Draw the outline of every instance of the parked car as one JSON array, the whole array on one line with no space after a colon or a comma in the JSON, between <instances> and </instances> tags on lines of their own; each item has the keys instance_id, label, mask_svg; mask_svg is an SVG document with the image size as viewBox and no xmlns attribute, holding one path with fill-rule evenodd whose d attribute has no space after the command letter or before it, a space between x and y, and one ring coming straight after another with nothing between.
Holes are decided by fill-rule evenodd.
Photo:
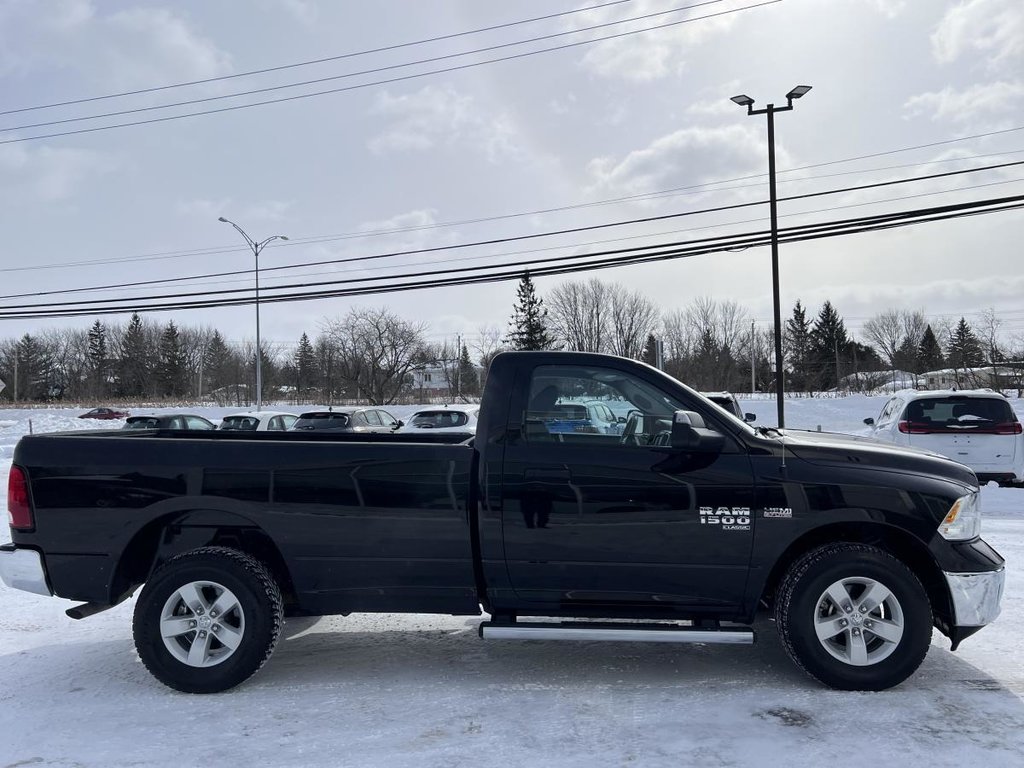
<instances>
[{"instance_id":1,"label":"parked car","mask_svg":"<svg viewBox=\"0 0 1024 768\"><path fill-rule=\"evenodd\" d=\"M128 411L125 411L102 407L93 409L88 412L81 415L77 418L88 419L113 420L126 418L130 415Z\"/></svg>"},{"instance_id":2,"label":"parked car","mask_svg":"<svg viewBox=\"0 0 1024 768\"><path fill-rule=\"evenodd\" d=\"M742 421L749 423L756 421L756 414L752 413L744 413L738 400L734 394L726 391L720 392L702 392L701 394L708 399Z\"/></svg>"},{"instance_id":3,"label":"parked car","mask_svg":"<svg viewBox=\"0 0 1024 768\"><path fill-rule=\"evenodd\" d=\"M90 616L134 596L133 636L138 658L156 678L175 690L209 694L240 684L270 659L285 616L403 612L480 616L480 637L490 640L624 641L751 645L761 607L771 612L783 648L798 665L828 686L873 691L897 685L916 671L932 648L933 626L950 638L952 650L998 616L1006 572L1002 557L983 540L978 479L968 467L933 453L842 435L749 427L659 370L625 358L574 352L508 352L494 357L483 393L476 445L445 444L450 436L346 435L207 431L188 434L78 431L23 436L15 448L6 494L12 541L0 546L0 578L11 587L83 602L66 610L75 619ZM589 401L611 392L630 414L622 435L550 433L543 421L561 392L581 392ZM514 674L505 660L499 674Z\"/></svg>"},{"instance_id":4,"label":"parked car","mask_svg":"<svg viewBox=\"0 0 1024 768\"><path fill-rule=\"evenodd\" d=\"M284 412L268 411L258 411L233 414L223 418L218 429L223 430L254 431L286 431L294 424L298 417L294 414Z\"/></svg>"},{"instance_id":5,"label":"parked car","mask_svg":"<svg viewBox=\"0 0 1024 768\"><path fill-rule=\"evenodd\" d=\"M1024 438L1022 425L1005 396L993 390L904 391L895 393L883 407L877 419L867 417L863 422L872 427L871 437L895 444L930 450L958 461L973 469L981 483L994 480L1004 485L1024 483Z\"/></svg>"},{"instance_id":6,"label":"parked car","mask_svg":"<svg viewBox=\"0 0 1024 768\"><path fill-rule=\"evenodd\" d=\"M403 424L385 410L374 408L330 408L325 410L312 411L301 414L291 427L290 431L331 431L355 433L393 433Z\"/></svg>"},{"instance_id":7,"label":"parked car","mask_svg":"<svg viewBox=\"0 0 1024 768\"><path fill-rule=\"evenodd\" d=\"M479 406L447 405L438 407L428 408L417 411L410 416L405 424L397 431L401 434L426 433L440 433L463 434L469 437L474 436L476 432Z\"/></svg>"},{"instance_id":8,"label":"parked car","mask_svg":"<svg viewBox=\"0 0 1024 768\"><path fill-rule=\"evenodd\" d=\"M172 430L212 430L216 429L215 425L204 417L192 414L161 414L157 415L144 415L132 416L127 419L122 429L127 430L142 430L149 429Z\"/></svg>"}]
</instances>

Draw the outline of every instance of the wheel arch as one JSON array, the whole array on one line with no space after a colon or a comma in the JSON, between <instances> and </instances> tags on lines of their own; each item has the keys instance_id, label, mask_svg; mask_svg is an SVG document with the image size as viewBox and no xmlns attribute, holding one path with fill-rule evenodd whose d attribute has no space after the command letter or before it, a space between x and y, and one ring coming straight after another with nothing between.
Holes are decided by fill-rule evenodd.
<instances>
[{"instance_id":1,"label":"wheel arch","mask_svg":"<svg viewBox=\"0 0 1024 768\"><path fill-rule=\"evenodd\" d=\"M821 546L842 541L871 545L884 550L904 563L920 580L927 593L937 625L947 636L952 627L952 607L948 588L941 569L924 543L902 529L879 523L843 522L826 525L808 532L792 542L774 564L759 592L756 596L760 604L772 606L779 586L792 564L806 553Z\"/></svg>"},{"instance_id":2,"label":"wheel arch","mask_svg":"<svg viewBox=\"0 0 1024 768\"><path fill-rule=\"evenodd\" d=\"M148 579L153 572L165 562L178 554L205 546L224 546L244 552L265 563L277 582L286 604L295 603L295 592L291 574L284 557L272 538L263 528L246 516L222 510L196 509L183 512L167 513L147 523L132 538L121 554L111 581L111 602L117 602Z\"/></svg>"}]
</instances>

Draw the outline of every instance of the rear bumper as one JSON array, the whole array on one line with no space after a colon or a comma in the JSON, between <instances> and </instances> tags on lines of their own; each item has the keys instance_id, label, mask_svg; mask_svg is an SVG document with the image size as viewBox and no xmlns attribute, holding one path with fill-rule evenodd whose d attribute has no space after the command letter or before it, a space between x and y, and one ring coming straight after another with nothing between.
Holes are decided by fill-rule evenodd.
<instances>
[{"instance_id":1,"label":"rear bumper","mask_svg":"<svg viewBox=\"0 0 1024 768\"><path fill-rule=\"evenodd\" d=\"M951 597L954 610L953 623L958 627L980 627L991 623L1000 613L1005 580L1005 567L998 570L978 573L944 573Z\"/></svg>"},{"instance_id":2,"label":"rear bumper","mask_svg":"<svg viewBox=\"0 0 1024 768\"><path fill-rule=\"evenodd\" d=\"M33 550L19 549L12 544L0 546L0 580L9 587L51 597L53 593L48 584L46 573L41 554Z\"/></svg>"}]
</instances>

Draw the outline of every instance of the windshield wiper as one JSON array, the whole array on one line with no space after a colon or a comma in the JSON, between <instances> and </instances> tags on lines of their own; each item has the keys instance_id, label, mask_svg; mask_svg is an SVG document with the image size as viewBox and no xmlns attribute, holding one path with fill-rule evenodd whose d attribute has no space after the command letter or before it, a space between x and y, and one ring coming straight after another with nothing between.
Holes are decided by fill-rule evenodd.
<instances>
[{"instance_id":1,"label":"windshield wiper","mask_svg":"<svg viewBox=\"0 0 1024 768\"><path fill-rule=\"evenodd\" d=\"M783 436L784 434L779 428L775 427L759 425L755 428L758 433L762 435L767 436L773 432L779 436Z\"/></svg>"}]
</instances>

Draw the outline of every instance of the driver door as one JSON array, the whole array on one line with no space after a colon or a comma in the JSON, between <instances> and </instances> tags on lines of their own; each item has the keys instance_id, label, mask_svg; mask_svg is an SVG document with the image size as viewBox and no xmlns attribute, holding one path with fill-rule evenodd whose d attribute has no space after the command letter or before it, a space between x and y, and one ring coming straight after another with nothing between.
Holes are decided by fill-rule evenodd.
<instances>
[{"instance_id":1,"label":"driver door","mask_svg":"<svg viewBox=\"0 0 1024 768\"><path fill-rule=\"evenodd\" d=\"M512 408L504 457L502 491L502 531L510 584L520 600L537 606L581 604L671 606L732 606L741 602L753 536L753 489L751 465L740 443L727 433L725 450L711 454L688 453L668 446L673 411L698 407L667 394L635 372L592 366L540 365L531 370L527 400ZM558 419L561 404L599 400L617 416L629 417L622 434L608 434L590 427L568 433ZM717 513L700 515L702 507Z\"/></svg>"}]
</instances>

